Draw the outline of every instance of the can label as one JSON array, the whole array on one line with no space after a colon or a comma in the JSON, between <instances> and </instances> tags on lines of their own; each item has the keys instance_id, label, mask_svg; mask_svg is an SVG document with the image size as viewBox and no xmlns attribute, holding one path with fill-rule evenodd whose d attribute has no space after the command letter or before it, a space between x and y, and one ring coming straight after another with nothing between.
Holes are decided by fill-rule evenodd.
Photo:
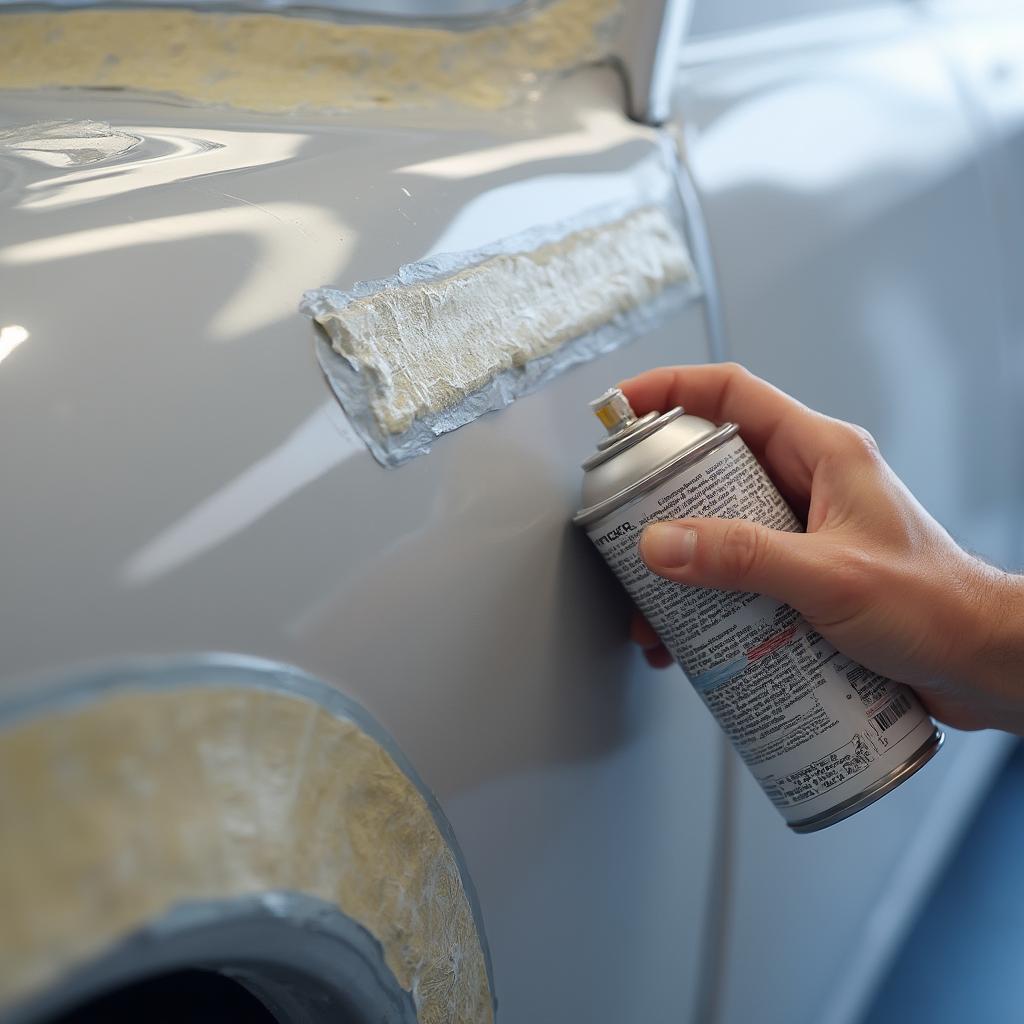
<instances>
[{"instance_id":1,"label":"can label","mask_svg":"<svg viewBox=\"0 0 1024 1024\"><path fill-rule=\"evenodd\" d=\"M775 529L801 531L800 523L740 437L735 436L697 463L684 469L654 490L615 510L589 528L588 534L685 672L764 790L789 823L815 817L858 795L914 756L934 732L934 725L910 689L876 674L840 654L792 608L765 596L692 587L668 581L649 571L638 555L639 533L649 522L695 516L747 519Z\"/></svg>"}]
</instances>

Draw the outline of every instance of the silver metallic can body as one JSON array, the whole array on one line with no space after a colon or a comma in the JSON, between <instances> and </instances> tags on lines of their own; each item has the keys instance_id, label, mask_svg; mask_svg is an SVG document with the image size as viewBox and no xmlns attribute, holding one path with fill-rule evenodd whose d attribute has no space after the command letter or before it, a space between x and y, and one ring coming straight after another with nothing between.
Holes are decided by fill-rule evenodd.
<instances>
[{"instance_id":1,"label":"silver metallic can body","mask_svg":"<svg viewBox=\"0 0 1024 1024\"><path fill-rule=\"evenodd\" d=\"M944 737L909 688L877 675L840 654L792 608L765 596L692 587L666 580L648 570L637 551L641 530L650 522L696 516L748 519L776 529L799 531L803 527L731 424L720 427L676 409L635 419L625 403L625 418L612 422L605 408L597 414L613 432L584 464L583 504L573 521L582 526L684 671L767 795L795 832L814 832L850 816L895 788L927 762L940 747Z\"/></svg>"}]
</instances>

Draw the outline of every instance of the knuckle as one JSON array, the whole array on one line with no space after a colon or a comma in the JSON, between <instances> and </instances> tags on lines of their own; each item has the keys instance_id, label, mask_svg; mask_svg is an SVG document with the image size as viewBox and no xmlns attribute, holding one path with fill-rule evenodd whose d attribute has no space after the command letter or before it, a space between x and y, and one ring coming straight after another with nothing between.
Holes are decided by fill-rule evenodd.
<instances>
[{"instance_id":1,"label":"knuckle","mask_svg":"<svg viewBox=\"0 0 1024 1024\"><path fill-rule=\"evenodd\" d=\"M752 523L741 519L729 520L723 531L722 540L719 557L720 568L724 576L731 580L742 581L751 577L762 562L764 545L761 531Z\"/></svg>"},{"instance_id":2,"label":"knuckle","mask_svg":"<svg viewBox=\"0 0 1024 1024\"><path fill-rule=\"evenodd\" d=\"M722 364L722 368L731 381L736 381L746 379L753 376L747 368L739 363L730 361Z\"/></svg>"},{"instance_id":3,"label":"knuckle","mask_svg":"<svg viewBox=\"0 0 1024 1024\"><path fill-rule=\"evenodd\" d=\"M877 442L871 433L859 425L848 423L844 423L842 427L845 450L852 456L864 457L873 461L880 458L880 450Z\"/></svg>"}]
</instances>

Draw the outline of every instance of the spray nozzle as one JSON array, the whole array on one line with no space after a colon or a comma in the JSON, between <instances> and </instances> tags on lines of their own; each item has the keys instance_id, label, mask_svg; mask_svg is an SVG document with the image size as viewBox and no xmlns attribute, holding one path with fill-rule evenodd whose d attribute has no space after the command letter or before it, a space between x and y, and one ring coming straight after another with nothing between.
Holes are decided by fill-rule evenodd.
<instances>
[{"instance_id":1,"label":"spray nozzle","mask_svg":"<svg viewBox=\"0 0 1024 1024\"><path fill-rule=\"evenodd\" d=\"M598 398L589 404L594 413L607 430L609 435L614 435L622 432L636 422L637 418L628 400L621 390L617 388L611 388Z\"/></svg>"}]
</instances>

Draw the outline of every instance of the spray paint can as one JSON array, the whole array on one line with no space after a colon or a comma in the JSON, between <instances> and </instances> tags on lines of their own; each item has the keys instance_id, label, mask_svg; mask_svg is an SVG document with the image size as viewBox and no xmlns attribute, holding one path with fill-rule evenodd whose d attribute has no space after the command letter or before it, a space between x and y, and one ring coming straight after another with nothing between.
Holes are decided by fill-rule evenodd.
<instances>
[{"instance_id":1,"label":"spray paint can","mask_svg":"<svg viewBox=\"0 0 1024 1024\"><path fill-rule=\"evenodd\" d=\"M878 675L840 654L791 608L765 596L692 587L668 581L649 571L637 553L641 530L650 522L703 515L751 520L775 529L800 531L801 524L738 434L736 424L716 425L678 408L637 418L622 392L614 388L590 405L609 433L583 465L582 507L575 516L680 665L763 789L796 833L816 832L854 814L898 786L931 759L945 738L909 688Z\"/></svg>"}]
</instances>

